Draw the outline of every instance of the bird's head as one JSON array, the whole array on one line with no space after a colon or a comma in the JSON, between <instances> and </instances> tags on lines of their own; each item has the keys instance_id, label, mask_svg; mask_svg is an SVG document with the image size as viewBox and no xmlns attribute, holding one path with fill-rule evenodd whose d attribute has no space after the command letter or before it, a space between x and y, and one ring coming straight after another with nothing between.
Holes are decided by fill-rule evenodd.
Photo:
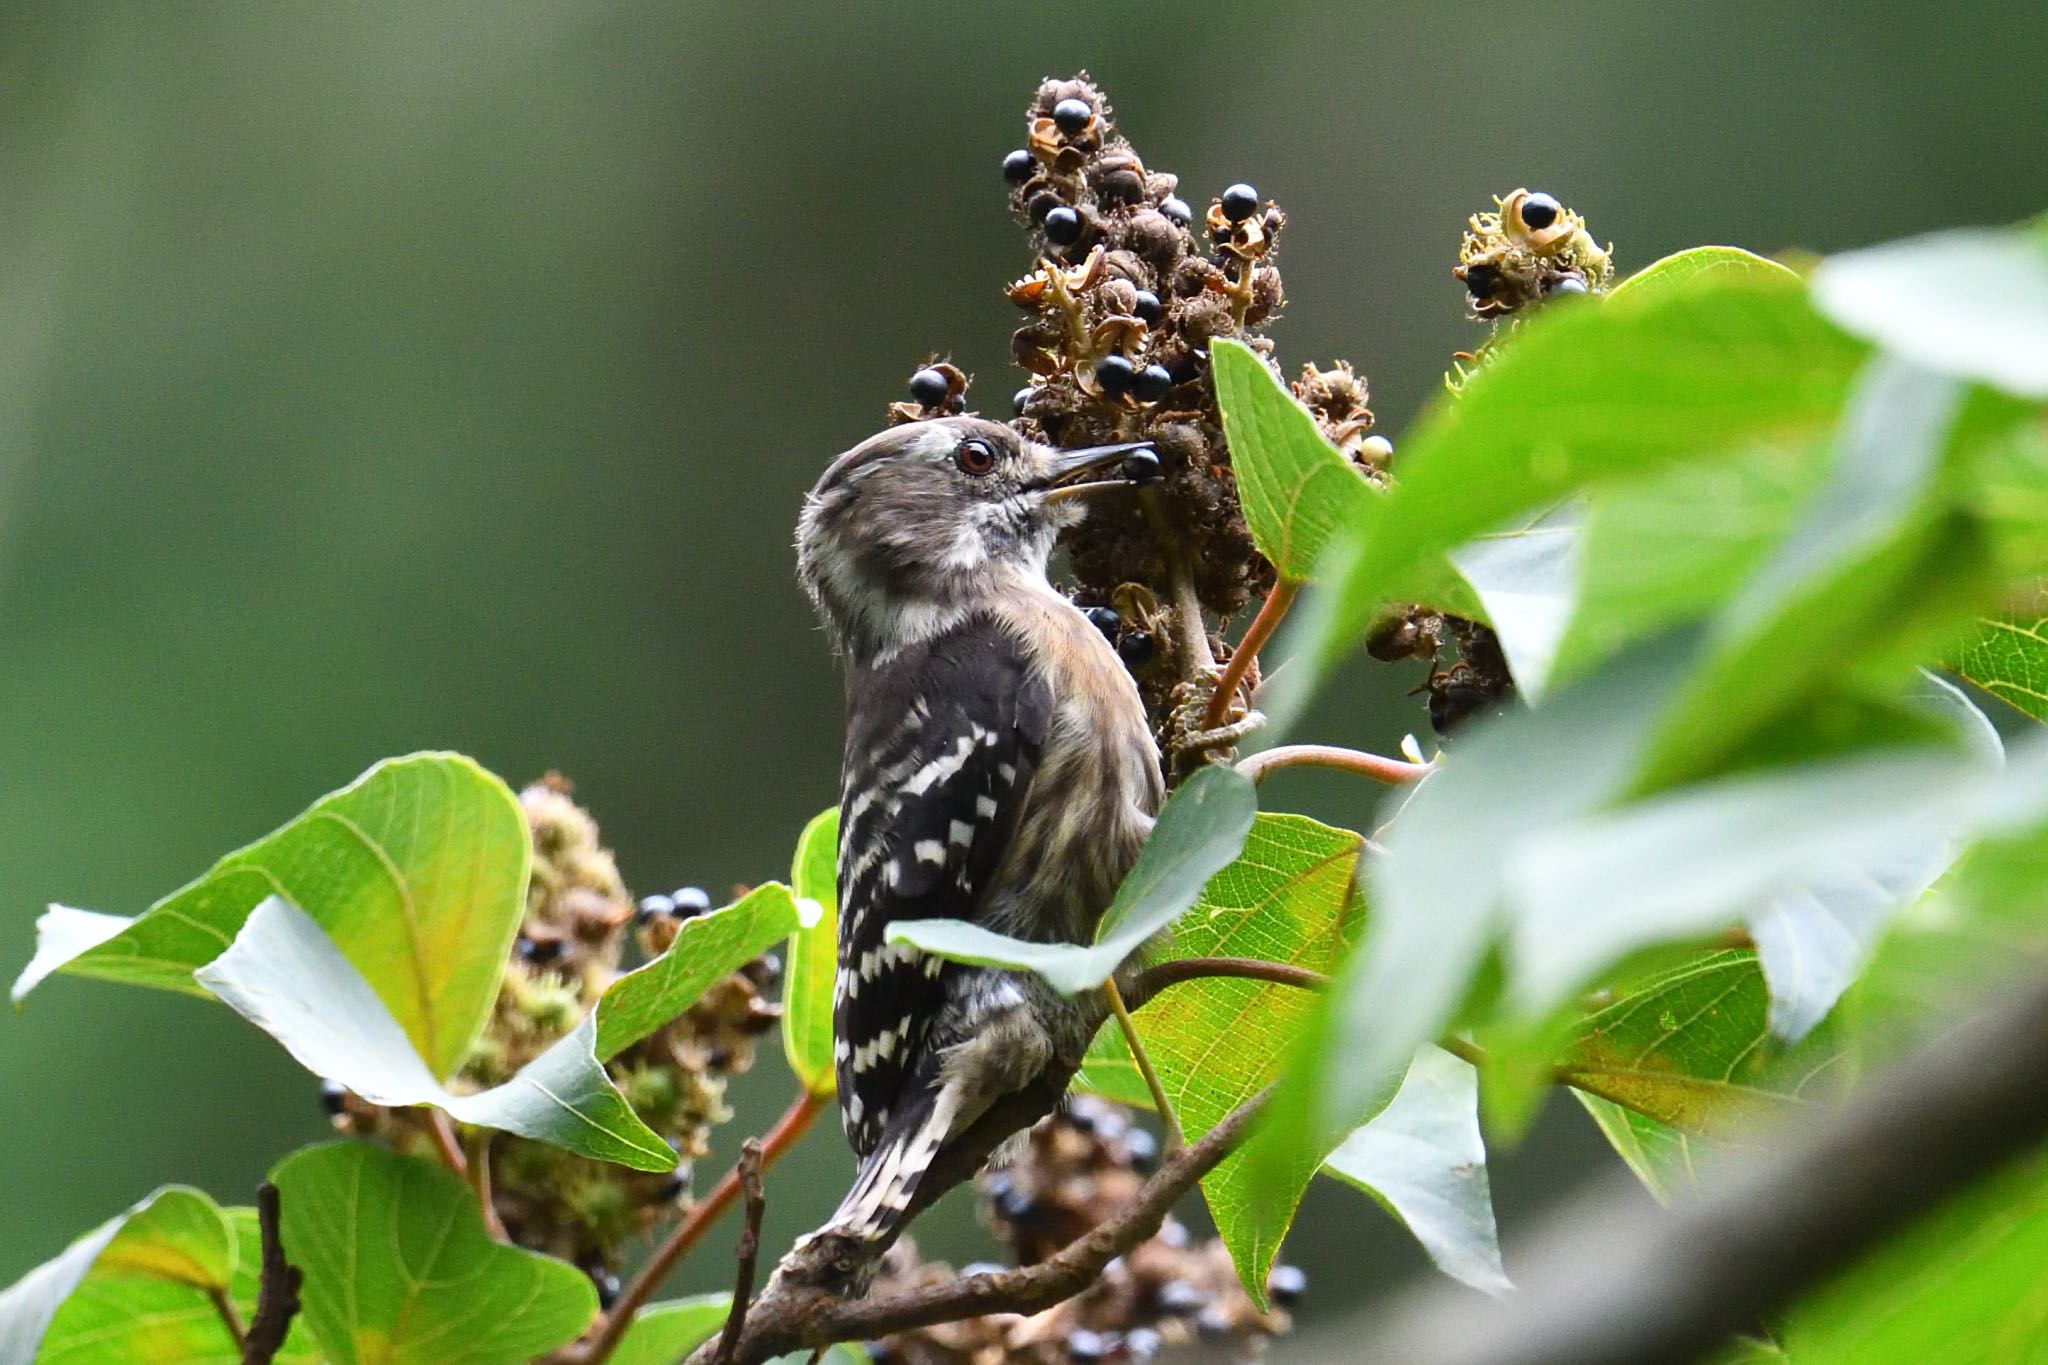
<instances>
[{"instance_id":1,"label":"bird's head","mask_svg":"<svg viewBox=\"0 0 2048 1365\"><path fill-rule=\"evenodd\" d=\"M1030 441L1004 425L970 416L898 424L862 442L835 459L806 499L798 530L799 576L844 651L867 658L934 634L990 597L1043 577L1057 533L1083 519L1089 495L1136 481L1127 463L1143 442L1062 451Z\"/></svg>"}]
</instances>

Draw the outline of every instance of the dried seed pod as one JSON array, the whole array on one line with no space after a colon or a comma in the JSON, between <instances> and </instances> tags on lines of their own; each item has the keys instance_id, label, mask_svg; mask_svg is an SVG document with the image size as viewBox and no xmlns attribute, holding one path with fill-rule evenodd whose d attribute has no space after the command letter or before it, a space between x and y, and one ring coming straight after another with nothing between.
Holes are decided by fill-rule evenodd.
<instances>
[{"instance_id":1,"label":"dried seed pod","mask_svg":"<svg viewBox=\"0 0 2048 1365\"><path fill-rule=\"evenodd\" d=\"M1556 293L1604 292L1612 273L1611 249L1599 246L1587 230L1583 219L1548 195L1519 188L1497 201L1496 211L1472 215L1452 274L1466 286L1471 313L1482 320L1503 318Z\"/></svg>"}]
</instances>

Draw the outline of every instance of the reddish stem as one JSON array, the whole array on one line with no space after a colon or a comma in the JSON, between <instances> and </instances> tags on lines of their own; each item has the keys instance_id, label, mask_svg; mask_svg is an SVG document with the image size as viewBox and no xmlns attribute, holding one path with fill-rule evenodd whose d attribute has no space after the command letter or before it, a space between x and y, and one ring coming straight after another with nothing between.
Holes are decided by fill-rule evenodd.
<instances>
[{"instance_id":1,"label":"reddish stem","mask_svg":"<svg viewBox=\"0 0 2048 1365\"><path fill-rule=\"evenodd\" d=\"M1242 760L1237 765L1237 771L1257 782L1275 769L1298 766L1319 766L1360 774L1388 784L1398 785L1418 780L1436 769L1433 763L1418 764L1336 746L1318 745L1291 745L1265 750Z\"/></svg>"},{"instance_id":2,"label":"reddish stem","mask_svg":"<svg viewBox=\"0 0 2048 1365\"><path fill-rule=\"evenodd\" d=\"M1215 730L1224 724L1230 700L1236 693L1258 653L1264 647L1288 612L1301 586L1297 581L1278 579L1228 661L1211 697L1202 720L1202 730Z\"/></svg>"},{"instance_id":3,"label":"reddish stem","mask_svg":"<svg viewBox=\"0 0 2048 1365\"><path fill-rule=\"evenodd\" d=\"M707 1195L696 1203L664 1243L656 1250L604 1318L601 1329L588 1347L572 1356L580 1365L601 1365L619 1345L636 1313L651 1299L674 1266L699 1242L707 1231L745 1192L744 1161L728 1171ZM759 1167L764 1171L799 1140L824 1106L824 1097L806 1090L796 1099L761 1140Z\"/></svg>"}]
</instances>

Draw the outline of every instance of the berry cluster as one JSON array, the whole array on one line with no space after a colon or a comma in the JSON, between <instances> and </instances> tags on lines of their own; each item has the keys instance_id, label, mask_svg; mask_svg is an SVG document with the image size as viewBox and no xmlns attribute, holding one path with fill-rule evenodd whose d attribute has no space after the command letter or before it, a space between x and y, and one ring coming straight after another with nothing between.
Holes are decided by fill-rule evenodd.
<instances>
[{"instance_id":1,"label":"berry cluster","mask_svg":"<svg viewBox=\"0 0 2048 1365\"><path fill-rule=\"evenodd\" d=\"M1111 1263L1088 1291L1035 1316L991 1315L904 1332L868 1345L878 1365L1091 1365L1095 1362L1239 1362L1257 1358L1267 1337L1289 1330L1289 1309L1306 1290L1306 1278L1296 1267L1277 1267L1268 1281L1271 1311L1259 1312L1238 1281L1227 1251L1219 1240L1197 1242L1183 1225L1169 1218L1155 1236ZM981 1178L986 1220L1022 1264L1034 1263L1085 1234L1133 1198L1159 1157L1157 1141L1115 1105L1084 1095L1035 1127L1016 1161ZM877 1293L906 1290L951 1279L954 1272L942 1265L921 1263L909 1242L902 1242L886 1260ZM961 1275L1001 1269L992 1263L962 1267Z\"/></svg>"},{"instance_id":2,"label":"berry cluster","mask_svg":"<svg viewBox=\"0 0 2048 1365\"><path fill-rule=\"evenodd\" d=\"M727 1077L751 1067L757 1040L779 1020L779 1008L766 996L780 970L775 957L764 955L716 984L681 1017L608 1062L608 1073L645 1123L666 1137L682 1159L674 1172L656 1175L575 1156L558 1148L508 1134L458 1129L471 1153L488 1152L495 1208L511 1241L582 1265L606 1298L617 1291L616 1270L629 1244L686 1208L692 1164L708 1153L710 1129L731 1117L723 1102ZM571 799L569 784L553 774L520 793L535 849L526 913L504 970L493 1015L458 1076L459 1085L481 1090L503 1082L576 1026L622 969L630 937L643 958L665 951L683 921L710 908L710 896L694 886L633 902L591 816ZM330 1084L322 1088L322 1102L337 1128L431 1158L436 1150L424 1111L382 1109Z\"/></svg>"},{"instance_id":3,"label":"berry cluster","mask_svg":"<svg viewBox=\"0 0 2048 1365\"><path fill-rule=\"evenodd\" d=\"M1601 248L1587 231L1584 220L1547 193L1518 189L1496 202L1496 211L1472 215L1460 249L1460 263L1452 273L1465 285L1474 317L1495 321L1550 297L1604 292L1612 273L1611 248Z\"/></svg>"}]
</instances>

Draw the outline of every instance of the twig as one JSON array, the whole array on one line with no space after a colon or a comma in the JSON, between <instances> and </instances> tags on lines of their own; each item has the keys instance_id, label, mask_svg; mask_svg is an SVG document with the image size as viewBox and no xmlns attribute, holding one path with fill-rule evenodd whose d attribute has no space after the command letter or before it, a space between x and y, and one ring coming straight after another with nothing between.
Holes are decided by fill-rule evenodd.
<instances>
[{"instance_id":1,"label":"twig","mask_svg":"<svg viewBox=\"0 0 2048 1365\"><path fill-rule=\"evenodd\" d=\"M1300 583L1282 578L1276 582L1232 654L1209 700L1201 725L1202 730L1215 730L1224 724L1230 702L1259 653L1287 614L1299 592Z\"/></svg>"},{"instance_id":2,"label":"twig","mask_svg":"<svg viewBox=\"0 0 2048 1365\"><path fill-rule=\"evenodd\" d=\"M1185 1146L1185 1137L1173 1105L1141 1039L1134 1021L1115 982L1104 982L1104 993L1136 1065L1150 1093L1166 1133L1166 1150L1171 1153Z\"/></svg>"},{"instance_id":3,"label":"twig","mask_svg":"<svg viewBox=\"0 0 2048 1365\"><path fill-rule=\"evenodd\" d=\"M301 1307L302 1270L287 1261L282 1244L279 1190L267 1181L257 1190L257 1208L261 1242L261 1264L256 1308L242 1346L242 1365L270 1365L283 1346L292 1322Z\"/></svg>"},{"instance_id":4,"label":"twig","mask_svg":"<svg viewBox=\"0 0 2048 1365\"><path fill-rule=\"evenodd\" d=\"M483 1130L469 1164L473 1185L487 1232L497 1241L508 1241L509 1237L496 1208L493 1188L491 1156L493 1134L488 1130Z\"/></svg>"},{"instance_id":5,"label":"twig","mask_svg":"<svg viewBox=\"0 0 2048 1365\"><path fill-rule=\"evenodd\" d=\"M1168 571L1173 607L1179 628L1176 646L1178 655L1176 672L1182 681L1191 681L1212 672L1216 665L1208 640L1208 629L1182 540L1171 527L1161 506L1156 487L1148 485L1138 489L1138 504L1153 533Z\"/></svg>"},{"instance_id":6,"label":"twig","mask_svg":"<svg viewBox=\"0 0 2048 1365\"><path fill-rule=\"evenodd\" d=\"M221 1288L208 1288L207 1296L233 1343L234 1350L238 1353L244 1352L246 1345L246 1329L238 1311L227 1291Z\"/></svg>"},{"instance_id":7,"label":"twig","mask_svg":"<svg viewBox=\"0 0 2048 1365\"><path fill-rule=\"evenodd\" d=\"M736 1164L703 1199L694 1204L681 1222L653 1254L604 1317L597 1335L584 1347L563 1352L564 1359L579 1365L599 1365L609 1358L624 1337L636 1313L650 1301L674 1266L691 1250L743 1192L742 1170ZM761 1166L766 1170L798 1142L824 1106L824 1098L805 1089L761 1140Z\"/></svg>"},{"instance_id":8,"label":"twig","mask_svg":"<svg viewBox=\"0 0 2048 1365\"><path fill-rule=\"evenodd\" d=\"M468 1162L463 1152L451 1119L443 1110L429 1106L427 1110L430 1131L441 1159L448 1168L467 1182L470 1176Z\"/></svg>"},{"instance_id":9,"label":"twig","mask_svg":"<svg viewBox=\"0 0 2048 1365\"><path fill-rule=\"evenodd\" d=\"M1193 980L1221 977L1253 980L1306 989L1320 989L1329 985L1329 978L1322 973L1289 964L1239 957L1194 957L1166 961L1145 969L1137 975L1127 998L1128 1008L1139 1011L1170 986Z\"/></svg>"},{"instance_id":10,"label":"twig","mask_svg":"<svg viewBox=\"0 0 2048 1365\"><path fill-rule=\"evenodd\" d=\"M1646 1220L1630 1179L1560 1212L1519 1258L1521 1290L1499 1308L1483 1309L1468 1296L1428 1295L1383 1329L1364 1332L1372 1360L1469 1365L1677 1365L1715 1353L1737 1332L1749 1330L1928 1210L2048 1139L2048 981L2027 984L1896 1067L1819 1125L1784 1133L1722 1172L1722 1182L1669 1218Z\"/></svg>"},{"instance_id":11,"label":"twig","mask_svg":"<svg viewBox=\"0 0 2048 1365\"><path fill-rule=\"evenodd\" d=\"M821 1348L837 1341L875 1338L916 1327L994 1313L1032 1314L1071 1297L1095 1281L1109 1262L1155 1234L1173 1205L1240 1144L1269 1096L1270 1089L1245 1102L1201 1138L1165 1160L1128 1207L1041 1263L1004 1272L974 1275L877 1299L854 1299L774 1280L748 1315L745 1329L727 1365L755 1365L792 1350ZM690 1359L708 1363L711 1349L707 1344Z\"/></svg>"},{"instance_id":12,"label":"twig","mask_svg":"<svg viewBox=\"0 0 2048 1365\"><path fill-rule=\"evenodd\" d=\"M730 1306L714 1359L720 1365L730 1361L743 1329L752 1296L759 1252L760 1230L765 1211L765 1194L761 1178L763 1154L761 1140L749 1137L743 1145L737 1169L745 1195L744 1219L737 1249L737 1268Z\"/></svg>"},{"instance_id":13,"label":"twig","mask_svg":"<svg viewBox=\"0 0 2048 1365\"><path fill-rule=\"evenodd\" d=\"M1279 746L1256 753L1238 762L1237 771L1257 782L1275 769L1299 766L1325 767L1360 774L1385 783L1396 785L1416 781L1436 770L1435 763L1419 764L1336 746L1304 744Z\"/></svg>"}]
</instances>

